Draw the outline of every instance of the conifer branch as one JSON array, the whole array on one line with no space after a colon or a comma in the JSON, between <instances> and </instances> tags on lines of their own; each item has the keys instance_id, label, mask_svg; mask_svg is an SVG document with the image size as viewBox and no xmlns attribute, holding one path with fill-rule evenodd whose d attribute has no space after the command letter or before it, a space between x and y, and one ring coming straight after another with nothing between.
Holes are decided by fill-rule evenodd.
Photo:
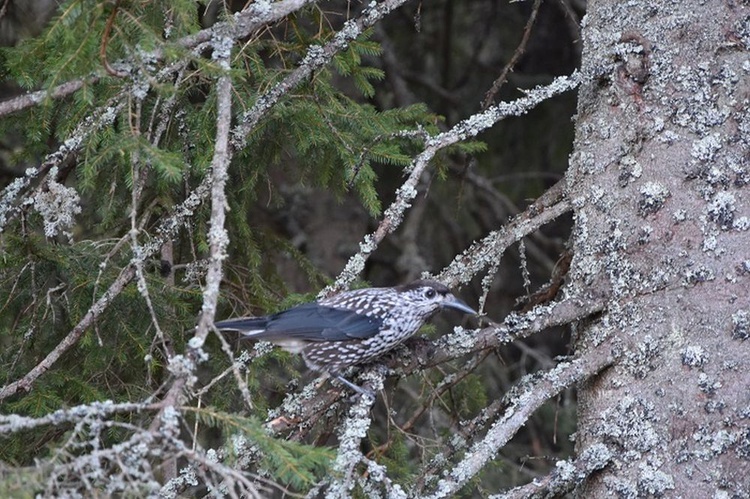
<instances>
[{"instance_id":1,"label":"conifer branch","mask_svg":"<svg viewBox=\"0 0 750 499\"><path fill-rule=\"evenodd\" d=\"M43 374L50 369L57 360L80 339L83 334L105 310L135 276L135 266L130 264L122 270L117 278L100 299L97 300L79 322L45 358L20 379L3 386L0 390L0 401L21 392L26 392L30 390L34 382Z\"/></svg>"},{"instance_id":2,"label":"conifer branch","mask_svg":"<svg viewBox=\"0 0 750 499\"><path fill-rule=\"evenodd\" d=\"M347 21L339 32L335 35L331 41L322 46L312 45L298 67L267 92L258 98L252 108L244 114L233 132L232 144L234 149L242 149L245 145L247 138L267 112L285 95L292 89L310 77L314 72L329 63L337 53L347 49L350 43L362 34L366 30L392 11L405 3L408 0L385 0L379 3L374 2L367 6L357 19Z\"/></svg>"},{"instance_id":3,"label":"conifer branch","mask_svg":"<svg viewBox=\"0 0 750 499\"><path fill-rule=\"evenodd\" d=\"M210 41L217 34L237 40L248 36L265 26L277 22L290 14L315 1L316 0L282 0L275 2L258 2L251 4L240 12L236 13L230 21L217 23L194 34L186 36L174 43L185 49L195 49ZM75 93L85 85L93 85L109 72L104 70L103 74L96 74L66 82L49 89L30 92L0 102L0 117L16 112L41 103L46 99L59 99ZM143 56L148 59L155 61L161 60L165 57L164 50L158 49ZM126 59L115 63L113 67L126 67L132 65L132 60ZM116 76L123 76L118 71Z\"/></svg>"},{"instance_id":4,"label":"conifer branch","mask_svg":"<svg viewBox=\"0 0 750 499\"><path fill-rule=\"evenodd\" d=\"M50 369L55 362L70 348L75 345L82 335L122 292L135 276L137 261L143 262L150 258L159 251L164 242L172 238L176 233L190 218L196 209L210 192L210 183L211 177L206 176L199 186L193 190L186 200L174 210L174 214L162 222L157 230L157 236L147 244L141 246L141 253L129 265L122 269L118 277L107 290L89 309L82 319L54 349L36 366L20 379L6 385L0 389L0 401L21 392L30 390L36 379Z\"/></svg>"}]
</instances>

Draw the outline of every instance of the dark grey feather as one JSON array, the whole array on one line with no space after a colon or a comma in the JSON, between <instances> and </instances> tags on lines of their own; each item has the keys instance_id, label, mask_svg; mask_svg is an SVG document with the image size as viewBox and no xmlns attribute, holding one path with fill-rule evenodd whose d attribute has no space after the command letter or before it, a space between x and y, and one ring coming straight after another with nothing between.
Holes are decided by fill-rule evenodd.
<instances>
[{"instance_id":1,"label":"dark grey feather","mask_svg":"<svg viewBox=\"0 0 750 499\"><path fill-rule=\"evenodd\" d=\"M306 341L340 341L369 338L377 334L382 325L382 320L375 317L359 314L352 311L323 306L316 303L306 303L266 317L252 318L243 318L227 320L216 323L218 329L238 331L245 334L246 338L272 341L279 339L291 338Z\"/></svg>"}]
</instances>

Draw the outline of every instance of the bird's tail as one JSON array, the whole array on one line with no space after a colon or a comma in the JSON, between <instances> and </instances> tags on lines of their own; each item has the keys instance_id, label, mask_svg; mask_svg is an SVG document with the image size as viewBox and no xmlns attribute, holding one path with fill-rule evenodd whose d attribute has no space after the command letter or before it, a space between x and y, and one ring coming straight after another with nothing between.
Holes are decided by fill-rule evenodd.
<instances>
[{"instance_id":1,"label":"bird's tail","mask_svg":"<svg viewBox=\"0 0 750 499\"><path fill-rule=\"evenodd\" d=\"M235 331L240 333L243 337L252 338L263 333L266 329L268 321L268 317L244 317L242 318L229 319L215 323L216 328L223 331Z\"/></svg>"}]
</instances>

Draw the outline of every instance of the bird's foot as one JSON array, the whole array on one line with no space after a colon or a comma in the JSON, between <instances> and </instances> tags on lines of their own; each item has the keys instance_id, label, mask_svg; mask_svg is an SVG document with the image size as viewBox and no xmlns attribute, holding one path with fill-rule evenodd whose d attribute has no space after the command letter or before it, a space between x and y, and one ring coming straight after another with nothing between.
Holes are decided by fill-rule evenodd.
<instances>
[{"instance_id":1,"label":"bird's foot","mask_svg":"<svg viewBox=\"0 0 750 499\"><path fill-rule=\"evenodd\" d=\"M351 382L342 376L337 374L333 374L333 377L352 390L361 395L368 398L373 401L376 399L376 394L372 391L359 386Z\"/></svg>"}]
</instances>

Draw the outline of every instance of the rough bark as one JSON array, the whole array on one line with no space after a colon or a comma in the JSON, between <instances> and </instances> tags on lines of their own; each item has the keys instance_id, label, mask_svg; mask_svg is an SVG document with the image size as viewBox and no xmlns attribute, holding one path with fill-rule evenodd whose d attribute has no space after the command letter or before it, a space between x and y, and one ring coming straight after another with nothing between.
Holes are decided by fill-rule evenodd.
<instances>
[{"instance_id":1,"label":"rough bark","mask_svg":"<svg viewBox=\"0 0 750 499\"><path fill-rule=\"evenodd\" d=\"M617 451L613 463L578 487L580 497L750 497L750 343L748 337L750 270L750 213L748 157L750 136L749 95L750 6L745 2L722 1L651 2L591 1L583 32L583 73L606 75L581 87L575 146L567 181L575 213L574 257L569 278L569 291L610 295L606 313L577 332L578 350L614 337L624 354L615 366L580 388L578 454L602 442Z\"/></svg>"}]
</instances>

